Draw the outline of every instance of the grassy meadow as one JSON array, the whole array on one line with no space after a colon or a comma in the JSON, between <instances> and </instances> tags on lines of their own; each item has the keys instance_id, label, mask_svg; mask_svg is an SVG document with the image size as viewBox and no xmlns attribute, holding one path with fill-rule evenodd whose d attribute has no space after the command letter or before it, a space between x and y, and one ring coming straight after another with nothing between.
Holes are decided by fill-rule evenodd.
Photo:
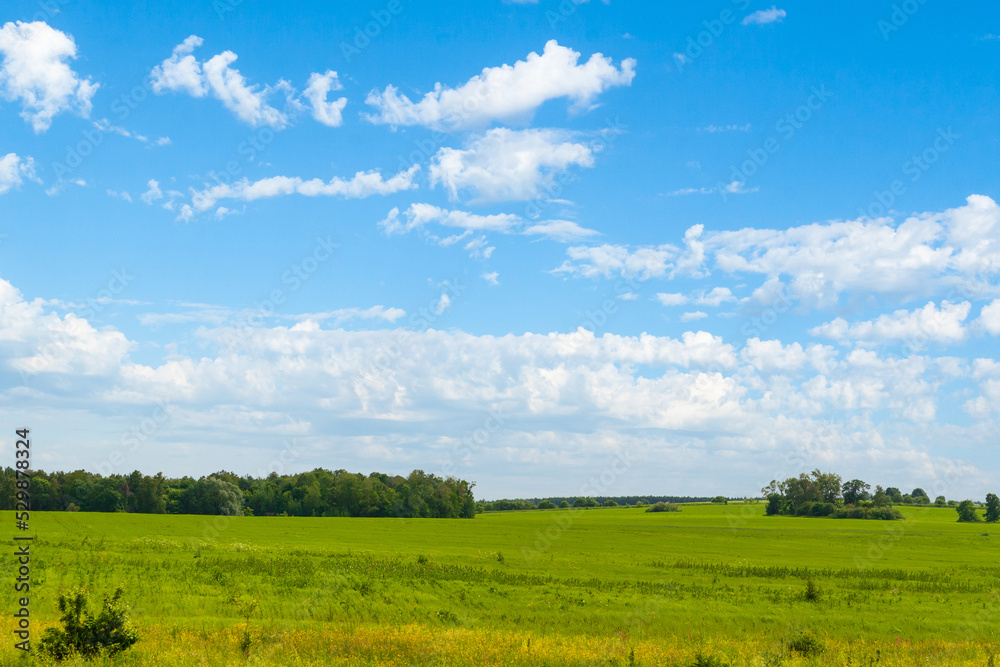
<instances>
[{"instance_id":1,"label":"grassy meadow","mask_svg":"<svg viewBox=\"0 0 1000 667\"><path fill-rule=\"evenodd\" d=\"M535 511L478 515L474 520L182 516L59 512L32 514L32 640L57 621L56 595L72 587L88 586L95 606L103 593L123 585L142 639L132 650L104 662L123 665L695 665L884 665L997 665L1000 647L1000 525L957 523L954 508L902 508L907 520L892 522L763 516L763 505L684 505L681 512L647 513L639 508ZM44 664L38 654L27 660L13 649L13 618L4 614L0 665ZM238 648L245 624L231 598L256 597L260 606L250 622L252 646L247 657ZM13 555L0 560L4 610L15 610ZM809 579L819 591L817 599L806 599Z\"/></svg>"}]
</instances>

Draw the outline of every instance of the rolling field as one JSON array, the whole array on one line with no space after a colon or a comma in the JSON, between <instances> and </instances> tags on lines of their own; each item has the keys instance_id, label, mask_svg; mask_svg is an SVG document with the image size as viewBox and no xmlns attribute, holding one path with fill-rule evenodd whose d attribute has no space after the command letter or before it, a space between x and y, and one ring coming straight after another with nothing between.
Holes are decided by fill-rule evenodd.
<instances>
[{"instance_id":1,"label":"rolling field","mask_svg":"<svg viewBox=\"0 0 1000 667\"><path fill-rule=\"evenodd\" d=\"M763 505L685 505L680 513L647 513L637 508L485 514L471 520L176 516L78 513L32 513L32 639L57 620L56 595L69 588L86 585L96 597L123 585L142 639L135 647L107 663L124 665L323 664L406 665L693 665L701 653L703 665L995 665L1000 646L1000 525L957 523L953 508L903 508L906 521L888 522L763 516ZM254 643L246 659L238 647L245 623L230 600L237 595L255 597L261 603L249 626ZM15 610L13 555L0 562L4 610ZM27 664L13 648L11 615L5 612L0 664ZM811 637L822 650L792 651L789 643L807 647ZM806 599L808 579L819 589L818 600Z\"/></svg>"}]
</instances>

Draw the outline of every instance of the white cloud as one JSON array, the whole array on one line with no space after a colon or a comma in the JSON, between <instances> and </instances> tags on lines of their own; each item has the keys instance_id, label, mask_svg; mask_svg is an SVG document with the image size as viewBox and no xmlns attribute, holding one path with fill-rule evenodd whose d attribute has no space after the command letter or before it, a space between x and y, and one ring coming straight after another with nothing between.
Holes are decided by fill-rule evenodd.
<instances>
[{"instance_id":1,"label":"white cloud","mask_svg":"<svg viewBox=\"0 0 1000 667\"><path fill-rule=\"evenodd\" d=\"M376 320L382 320L390 323L394 323L406 315L405 310L392 307L387 308L381 305L377 305L369 308L345 308L323 313L312 313L295 317L303 321L312 321L317 322L329 320L336 326L348 321L358 319L367 321Z\"/></svg>"},{"instance_id":2,"label":"white cloud","mask_svg":"<svg viewBox=\"0 0 1000 667\"><path fill-rule=\"evenodd\" d=\"M590 150L586 145L569 141L570 133L548 129L511 130L506 128L495 128L474 139L467 149L441 148L433 158L430 168L431 185L443 184L453 200L458 198L460 192L471 191L475 197L474 202L484 202L537 199L543 191L550 189L558 173L572 166L593 167L594 161Z\"/></svg>"},{"instance_id":3,"label":"white cloud","mask_svg":"<svg viewBox=\"0 0 1000 667\"><path fill-rule=\"evenodd\" d=\"M595 230L584 228L572 221L560 220L548 220L530 226L523 230L524 235L540 235L553 240L566 243L584 239L600 234Z\"/></svg>"},{"instance_id":4,"label":"white cloud","mask_svg":"<svg viewBox=\"0 0 1000 667\"><path fill-rule=\"evenodd\" d=\"M41 182L36 175L33 157L21 157L14 153L9 153L0 158L0 196L12 189L20 188L25 179L39 183Z\"/></svg>"},{"instance_id":5,"label":"white cloud","mask_svg":"<svg viewBox=\"0 0 1000 667\"><path fill-rule=\"evenodd\" d=\"M451 306L451 300L450 296L446 293L442 293L439 299L433 307L433 311L435 315L440 315Z\"/></svg>"},{"instance_id":6,"label":"white cloud","mask_svg":"<svg viewBox=\"0 0 1000 667\"><path fill-rule=\"evenodd\" d=\"M1000 299L995 299L989 304L985 306L981 309L980 315L978 322L981 328L992 335L1000 335Z\"/></svg>"},{"instance_id":7,"label":"white cloud","mask_svg":"<svg viewBox=\"0 0 1000 667\"><path fill-rule=\"evenodd\" d=\"M363 198L375 195L385 195L415 188L413 180L419 169L419 165L415 165L385 180L379 171L357 172L351 180L335 177L329 181L318 179L304 180L298 177L276 176L253 181L245 178L231 184L221 184L192 193L192 205L195 210L201 212L213 207L221 200L232 199L247 201L296 194L307 196L337 196L349 199Z\"/></svg>"},{"instance_id":8,"label":"white cloud","mask_svg":"<svg viewBox=\"0 0 1000 667\"><path fill-rule=\"evenodd\" d=\"M400 210L394 207L385 219L378 223L380 228L388 235L405 233L421 228L430 223L472 231L486 231L511 232L521 222L518 217L510 214L478 215L456 210L449 210L423 203L416 203L411 205L403 213L406 222L400 220Z\"/></svg>"},{"instance_id":9,"label":"white cloud","mask_svg":"<svg viewBox=\"0 0 1000 667\"><path fill-rule=\"evenodd\" d=\"M120 332L113 330L97 330L85 319L71 313L63 316L50 312L41 299L26 301L17 289L5 280L0 279L0 355L6 362L5 366L18 372L22 380L39 375L61 375L68 376L62 384L66 387L79 386L89 376L115 373L122 364L127 362L127 354L132 344Z\"/></svg>"},{"instance_id":10,"label":"white cloud","mask_svg":"<svg viewBox=\"0 0 1000 667\"><path fill-rule=\"evenodd\" d=\"M82 436L52 452L73 467L107 449L107 434L125 433L135 413L164 400L174 407L170 421L154 436L156 456L178 456L207 438L216 445L202 450L206 474L239 451L248 473L259 464L251 460L258 446L270 458L275 437L296 437L305 470L329 459L333 448L354 456L345 467L367 469L377 456L412 456L433 471L448 458L461 464L461 476L481 482L527 473L539 484L552 482L536 471L540 461L565 461L586 478L613 452L627 452L638 476L668 454L686 466L678 479L698 474L695 487L718 478L707 463L723 455L740 469L739 476L766 479L796 474L805 443L812 461L852 476L874 466L926 487L954 465L933 455L938 442L965 447L992 443L1000 398L1000 363L988 358L966 364L917 356L881 358L872 350L854 350L841 359L829 347L752 338L740 349L707 332L686 332L680 337L596 335L582 328L566 333L483 336L434 329L350 331L320 328L319 319L355 318L397 323L404 314L381 306L310 315L293 326L199 327L193 356L174 349L152 365L134 363L127 354L134 344L113 328L98 330L81 317L56 315L42 300L28 302L8 283L0 281L0 369L7 401L22 398L45 405L51 420ZM980 388L964 407L979 422L968 426L933 422L939 398L961 391L970 377ZM492 409L506 424L473 454L457 447ZM329 432L349 420L364 432L331 445ZM988 483L985 475L960 478L963 490ZM81 415L104 424L104 432L80 427ZM884 410L892 418L871 420L872 410ZM19 369L31 376L27 386L17 380ZM223 312L216 321L235 321L232 312Z\"/></svg>"},{"instance_id":11,"label":"white cloud","mask_svg":"<svg viewBox=\"0 0 1000 667\"><path fill-rule=\"evenodd\" d=\"M805 365L809 357L798 342L786 346L777 340L762 341L756 337L749 339L741 352L741 359L759 371L766 372L784 372L797 371Z\"/></svg>"},{"instance_id":12,"label":"white cloud","mask_svg":"<svg viewBox=\"0 0 1000 667\"><path fill-rule=\"evenodd\" d=\"M763 25L780 21L788 15L785 10L776 8L776 6L773 6L769 9L756 11L745 17L742 22L742 25Z\"/></svg>"},{"instance_id":13,"label":"white cloud","mask_svg":"<svg viewBox=\"0 0 1000 667\"><path fill-rule=\"evenodd\" d=\"M168 92L183 91L194 97L204 97L208 91L208 87L205 81L201 65L192 54L194 50L203 44L203 39L195 35L191 35L173 49L171 57L165 60L159 65L154 67L150 74L153 91L157 94Z\"/></svg>"},{"instance_id":14,"label":"white cloud","mask_svg":"<svg viewBox=\"0 0 1000 667\"><path fill-rule=\"evenodd\" d=\"M164 196L159 186L158 180L150 179L147 184L147 191L140 196L141 200L146 204L150 204L163 198Z\"/></svg>"},{"instance_id":15,"label":"white cloud","mask_svg":"<svg viewBox=\"0 0 1000 667\"><path fill-rule=\"evenodd\" d=\"M696 321L707 317L707 313L700 311L694 311L692 312L686 312L681 315L680 320L684 322Z\"/></svg>"},{"instance_id":16,"label":"white cloud","mask_svg":"<svg viewBox=\"0 0 1000 667\"><path fill-rule=\"evenodd\" d=\"M788 307L789 300L823 308L833 307L845 292L860 295L882 294L905 300L938 296L954 300L996 296L1000 289L1000 206L987 196L971 195L963 207L910 216L896 226L889 218L823 222L782 229L745 228L733 231L708 231L698 224L685 231L683 251L672 245L630 247L625 245L573 246L567 249L568 258L555 272L588 277L633 276L643 279L680 275L707 276L713 269L732 274L759 274L763 280L746 303L772 304L777 294ZM628 268L639 256L648 259L643 272Z\"/></svg>"},{"instance_id":17,"label":"white cloud","mask_svg":"<svg viewBox=\"0 0 1000 667\"><path fill-rule=\"evenodd\" d=\"M716 307L727 302L735 302L736 298L732 294L731 289L724 287L715 287L709 292L698 297L696 301L699 305L706 305Z\"/></svg>"},{"instance_id":18,"label":"white cloud","mask_svg":"<svg viewBox=\"0 0 1000 667\"><path fill-rule=\"evenodd\" d=\"M567 249L568 259L559 267L553 273L564 273L592 278L616 275L644 280L665 276L673 266L672 259L677 256L678 250L675 246L665 245L638 248L634 251L625 246L606 244L598 246L572 246Z\"/></svg>"},{"instance_id":19,"label":"white cloud","mask_svg":"<svg viewBox=\"0 0 1000 667\"><path fill-rule=\"evenodd\" d=\"M904 342L914 349L922 348L924 342L957 343L965 338L966 332L963 323L967 317L971 306L970 302L952 303L942 300L940 308L932 302L917 310L898 310L891 314L880 315L877 319L850 324L840 318L811 329L810 334L844 342L855 341L862 345L874 345L887 342Z\"/></svg>"},{"instance_id":20,"label":"white cloud","mask_svg":"<svg viewBox=\"0 0 1000 667\"><path fill-rule=\"evenodd\" d=\"M495 286L499 284L498 278L499 274L498 272L489 272L482 275L483 279L489 284Z\"/></svg>"},{"instance_id":21,"label":"white cloud","mask_svg":"<svg viewBox=\"0 0 1000 667\"><path fill-rule=\"evenodd\" d=\"M204 40L192 34L174 49L171 56L153 69L150 74L153 90L158 94L169 92L184 92L194 97L204 97L209 92L241 120L252 126L266 126L276 129L283 129L289 122L288 115L267 104L268 97L276 90L284 91L288 97L289 106L296 107L294 92L286 82L280 81L275 87L266 87L262 90L248 84L239 71L229 66L239 58L236 54L228 50L214 56L204 63L199 63L191 53L202 44Z\"/></svg>"},{"instance_id":22,"label":"white cloud","mask_svg":"<svg viewBox=\"0 0 1000 667\"><path fill-rule=\"evenodd\" d=\"M610 59L596 53L584 64L577 64L581 54L552 40L547 42L541 55L531 52L523 62L486 69L458 88L449 88L439 83L416 104L405 95L400 95L395 87L387 86L384 91L371 91L365 101L375 109L375 113L365 115L370 122L398 126L420 125L436 129L454 130L486 125L495 120L510 120L524 117L549 100L565 97L574 102L575 107L584 109L592 105L594 98L611 87L630 84L635 74L635 59L625 59L617 69Z\"/></svg>"},{"instance_id":23,"label":"white cloud","mask_svg":"<svg viewBox=\"0 0 1000 667\"><path fill-rule=\"evenodd\" d=\"M656 297L662 305L667 307L674 306L683 305L688 303L688 299L685 295L678 293L658 293Z\"/></svg>"},{"instance_id":24,"label":"white cloud","mask_svg":"<svg viewBox=\"0 0 1000 667\"><path fill-rule=\"evenodd\" d=\"M343 89L336 72L327 70L325 74L313 73L308 80L304 96L310 103L314 119L328 126L337 127L341 125L343 121L342 112L347 102L347 98L343 97L327 102L329 92Z\"/></svg>"},{"instance_id":25,"label":"white cloud","mask_svg":"<svg viewBox=\"0 0 1000 667\"><path fill-rule=\"evenodd\" d=\"M87 118L92 108L92 98L99 86L88 78L82 80L67 63L77 57L77 47L72 37L40 21L25 23L20 21L15 23L7 22L0 30L0 53L4 57L0 69L0 89L4 98L10 101L20 100L22 108L21 116L30 123L37 134L49 128L55 115L69 110Z\"/></svg>"}]
</instances>

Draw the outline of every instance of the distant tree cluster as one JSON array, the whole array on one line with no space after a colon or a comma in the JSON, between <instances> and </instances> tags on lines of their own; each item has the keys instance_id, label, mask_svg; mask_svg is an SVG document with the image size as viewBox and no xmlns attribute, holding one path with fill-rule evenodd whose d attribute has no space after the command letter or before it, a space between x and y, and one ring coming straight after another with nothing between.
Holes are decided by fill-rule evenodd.
<instances>
[{"instance_id":1,"label":"distant tree cluster","mask_svg":"<svg viewBox=\"0 0 1000 667\"><path fill-rule=\"evenodd\" d=\"M477 503L478 512L485 512L564 508L585 508L631 506L644 506L660 502L667 503L718 502L710 497L640 496L630 496L608 497L599 496L597 497L551 497L543 499L502 499L490 501L481 501ZM727 502L725 498L721 502Z\"/></svg>"},{"instance_id":2,"label":"distant tree cluster","mask_svg":"<svg viewBox=\"0 0 1000 667\"><path fill-rule=\"evenodd\" d=\"M985 516L981 517L976 510L976 504L971 500L963 500L956 506L956 510L959 516L958 522L976 523L984 520L987 522L992 523L1000 521L1000 499L996 494L990 493L986 495L985 512Z\"/></svg>"},{"instance_id":3,"label":"distant tree cluster","mask_svg":"<svg viewBox=\"0 0 1000 667\"><path fill-rule=\"evenodd\" d=\"M809 473L802 473L797 477L792 477L780 482L773 480L760 491L767 501L765 512L768 515L805 516L840 518L877 519L885 520L902 519L902 514L891 506L893 501L888 491L877 485L873 494L870 485L857 478L843 483L840 476L833 473L824 473L817 469ZM915 489L909 497L927 498L926 494L920 489Z\"/></svg>"},{"instance_id":4,"label":"distant tree cluster","mask_svg":"<svg viewBox=\"0 0 1000 667\"><path fill-rule=\"evenodd\" d=\"M66 511L125 512L163 514L330 516L473 518L477 509L472 490L474 484L454 478L442 478L416 469L406 477L374 473L366 476L341 470L316 469L310 472L280 476L275 472L266 478L242 477L223 471L198 479L187 477L172 479L159 474L148 476L136 471L128 475L103 476L84 471L47 473L38 470L31 473L31 509L38 511ZM8 466L0 477L0 509L14 509L15 472Z\"/></svg>"}]
</instances>

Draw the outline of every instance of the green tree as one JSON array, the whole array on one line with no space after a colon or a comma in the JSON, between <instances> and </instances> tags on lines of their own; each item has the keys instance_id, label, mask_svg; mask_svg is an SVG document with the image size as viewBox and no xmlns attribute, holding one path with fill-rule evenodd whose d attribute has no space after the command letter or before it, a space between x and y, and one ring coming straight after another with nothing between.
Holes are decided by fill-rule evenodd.
<instances>
[{"instance_id":1,"label":"green tree","mask_svg":"<svg viewBox=\"0 0 1000 667\"><path fill-rule=\"evenodd\" d=\"M543 500L539 502L538 507L540 509L553 509L557 506L549 500Z\"/></svg>"},{"instance_id":2,"label":"green tree","mask_svg":"<svg viewBox=\"0 0 1000 667\"><path fill-rule=\"evenodd\" d=\"M958 521L972 523L982 521L976 510L975 505L972 500L962 500L956 508L959 516Z\"/></svg>"},{"instance_id":3,"label":"green tree","mask_svg":"<svg viewBox=\"0 0 1000 667\"><path fill-rule=\"evenodd\" d=\"M872 497L873 503L875 507L886 507L891 506L891 500L887 494L880 485L877 485L875 492Z\"/></svg>"},{"instance_id":4,"label":"green tree","mask_svg":"<svg viewBox=\"0 0 1000 667\"><path fill-rule=\"evenodd\" d=\"M902 494L900 490L896 487L888 487L885 491L891 502L897 504L902 503Z\"/></svg>"},{"instance_id":5,"label":"green tree","mask_svg":"<svg viewBox=\"0 0 1000 667\"><path fill-rule=\"evenodd\" d=\"M913 502L917 504L930 504L930 499L926 492L921 488L918 487L913 490L910 495L913 498Z\"/></svg>"},{"instance_id":6,"label":"green tree","mask_svg":"<svg viewBox=\"0 0 1000 667\"><path fill-rule=\"evenodd\" d=\"M570 505L568 501L564 499L565 500L562 500L559 506L561 508L566 509L570 507Z\"/></svg>"},{"instance_id":7,"label":"green tree","mask_svg":"<svg viewBox=\"0 0 1000 667\"><path fill-rule=\"evenodd\" d=\"M986 511L985 520L992 523L1000 521L1000 499L996 494L988 493L986 497Z\"/></svg>"},{"instance_id":8,"label":"green tree","mask_svg":"<svg viewBox=\"0 0 1000 667\"><path fill-rule=\"evenodd\" d=\"M722 496L716 496L710 501L714 504L728 504L728 501L726 497Z\"/></svg>"},{"instance_id":9,"label":"green tree","mask_svg":"<svg viewBox=\"0 0 1000 667\"><path fill-rule=\"evenodd\" d=\"M939 507L947 507L947 501L945 496L940 495L935 498L934 504Z\"/></svg>"},{"instance_id":10,"label":"green tree","mask_svg":"<svg viewBox=\"0 0 1000 667\"><path fill-rule=\"evenodd\" d=\"M860 501L869 499L869 493L870 485L859 479L853 479L843 484L843 495L844 503L848 505L858 505Z\"/></svg>"}]
</instances>

